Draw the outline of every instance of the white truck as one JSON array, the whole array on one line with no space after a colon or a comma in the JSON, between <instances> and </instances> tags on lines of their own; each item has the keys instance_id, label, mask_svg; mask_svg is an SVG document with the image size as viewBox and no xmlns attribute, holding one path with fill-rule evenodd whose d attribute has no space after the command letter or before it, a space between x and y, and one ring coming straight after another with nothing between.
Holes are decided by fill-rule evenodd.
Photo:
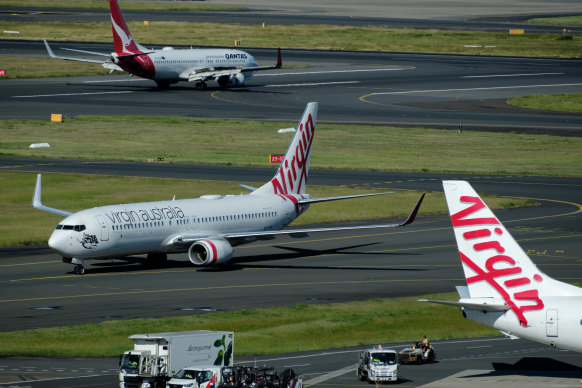
<instances>
[{"instance_id":1,"label":"white truck","mask_svg":"<svg viewBox=\"0 0 582 388\"><path fill-rule=\"evenodd\" d=\"M184 368L197 365L209 366L228 366L233 364L234 344L234 332L198 330L193 331L143 334L133 335L129 337L134 343L134 349L126 351L120 358L119 388L166 388L166 382Z\"/></svg>"},{"instance_id":2,"label":"white truck","mask_svg":"<svg viewBox=\"0 0 582 388\"><path fill-rule=\"evenodd\" d=\"M379 345L369 349L367 349L360 353L357 369L357 377L362 381L367 380L369 383L391 381L398 381L398 354L395 350L389 349L384 349Z\"/></svg>"}]
</instances>

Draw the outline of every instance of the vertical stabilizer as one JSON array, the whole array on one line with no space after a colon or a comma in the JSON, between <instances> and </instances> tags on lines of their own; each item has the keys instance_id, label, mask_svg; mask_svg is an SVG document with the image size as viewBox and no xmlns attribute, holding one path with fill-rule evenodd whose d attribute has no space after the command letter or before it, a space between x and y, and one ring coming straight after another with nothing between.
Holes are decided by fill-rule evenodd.
<instances>
[{"instance_id":1,"label":"vertical stabilizer","mask_svg":"<svg viewBox=\"0 0 582 388\"><path fill-rule=\"evenodd\" d=\"M147 51L144 47L136 43L133 38L125 21L124 17L117 0L110 0L110 11L114 44L114 52L120 54L133 54L138 53L141 51Z\"/></svg>"},{"instance_id":2,"label":"vertical stabilizer","mask_svg":"<svg viewBox=\"0 0 582 388\"><path fill-rule=\"evenodd\" d=\"M318 104L316 101L308 103L285 155L284 159L281 163L273 179L256 190L252 194L264 195L265 194L305 194L306 188L310 158L315 128Z\"/></svg>"},{"instance_id":3,"label":"vertical stabilizer","mask_svg":"<svg viewBox=\"0 0 582 388\"><path fill-rule=\"evenodd\" d=\"M524 313L544 309L544 296L561 296L580 295L581 289L555 280L541 272L483 201L467 181L442 181L466 280L470 298L489 298L502 299L516 315L523 326L528 325Z\"/></svg>"}]
</instances>

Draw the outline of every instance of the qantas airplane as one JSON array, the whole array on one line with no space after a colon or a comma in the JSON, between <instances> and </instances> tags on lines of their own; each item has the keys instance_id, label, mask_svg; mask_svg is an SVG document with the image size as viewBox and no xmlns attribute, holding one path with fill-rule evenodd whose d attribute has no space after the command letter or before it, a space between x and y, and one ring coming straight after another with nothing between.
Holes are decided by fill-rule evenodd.
<instances>
[{"instance_id":1,"label":"qantas airplane","mask_svg":"<svg viewBox=\"0 0 582 388\"><path fill-rule=\"evenodd\" d=\"M294 237L305 237L308 233L359 229L399 227L412 223L423 200L424 193L407 219L402 224L390 224L281 230L306 210L313 203L386 194L380 193L320 198L311 198L306 192L306 188L318 103L308 103L282 162L273 178L259 188L243 185L252 192L244 195L205 195L200 198L114 205L92 208L73 213L44 206L41 200L41 174L38 175L32 203L34 208L67 217L57 225L49 240L49 246L63 256L63 261L75 265L75 273L84 274L83 264L85 259L105 259L138 254L147 254L147 260L153 264L163 264L167 258L167 253L188 253L189 260L196 266L225 265L233 255L233 247L259 240L270 239L277 235L285 234Z\"/></svg>"},{"instance_id":2,"label":"qantas airplane","mask_svg":"<svg viewBox=\"0 0 582 388\"><path fill-rule=\"evenodd\" d=\"M582 289L556 280L543 273L531 260L467 181L442 181L467 284L467 286L456 286L460 297L458 302L422 300L460 307L464 317L496 329L507 335L519 337L573 351L582 352L582 312L579 308L582 304Z\"/></svg>"},{"instance_id":3,"label":"qantas airplane","mask_svg":"<svg viewBox=\"0 0 582 388\"><path fill-rule=\"evenodd\" d=\"M122 13L117 0L109 0L114 44L114 52L110 54L71 49L66 50L95 55L109 57L109 61L103 61L71 57L56 56L45 39L44 43L51 58L94 63L98 63L112 71L125 71L133 75L155 81L159 88L166 88L170 85L182 81L195 82L198 89L206 89L208 81L215 80L220 87L242 86L257 71L281 68L282 64L280 48L278 50L277 63L273 66L258 66L254 57L243 51L231 49L174 49L170 47L165 47L160 50L149 50L134 41Z\"/></svg>"}]
</instances>

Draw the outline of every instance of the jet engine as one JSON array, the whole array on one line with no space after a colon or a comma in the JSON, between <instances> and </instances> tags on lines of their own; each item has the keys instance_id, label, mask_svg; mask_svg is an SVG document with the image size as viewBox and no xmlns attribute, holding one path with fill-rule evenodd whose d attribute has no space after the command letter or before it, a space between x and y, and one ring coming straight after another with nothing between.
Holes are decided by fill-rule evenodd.
<instances>
[{"instance_id":1,"label":"jet engine","mask_svg":"<svg viewBox=\"0 0 582 388\"><path fill-rule=\"evenodd\" d=\"M226 263L233 255L233 250L228 241L219 239L217 240L200 240L193 243L188 250L188 256L190 261L197 266L209 266Z\"/></svg>"},{"instance_id":2,"label":"jet engine","mask_svg":"<svg viewBox=\"0 0 582 388\"><path fill-rule=\"evenodd\" d=\"M238 73L232 76L231 77L231 83L236 86L240 86L244 85L245 79L245 78L244 74L240 73Z\"/></svg>"}]
</instances>

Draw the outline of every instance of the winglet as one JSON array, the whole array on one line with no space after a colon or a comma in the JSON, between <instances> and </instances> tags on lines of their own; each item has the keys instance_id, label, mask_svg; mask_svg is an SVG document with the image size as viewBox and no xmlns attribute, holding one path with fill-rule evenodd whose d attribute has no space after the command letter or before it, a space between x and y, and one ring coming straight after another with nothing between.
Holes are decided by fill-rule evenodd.
<instances>
[{"instance_id":1,"label":"winglet","mask_svg":"<svg viewBox=\"0 0 582 388\"><path fill-rule=\"evenodd\" d=\"M46 39L43 39L44 43L50 57L53 58L57 58L57 57L52 50Z\"/></svg>"},{"instance_id":2,"label":"winglet","mask_svg":"<svg viewBox=\"0 0 582 388\"><path fill-rule=\"evenodd\" d=\"M421 205L425 196L425 193L423 193L420 198L416 205L412 211L404 222L398 225L399 226L405 226L411 224L415 219Z\"/></svg>"},{"instance_id":3,"label":"winglet","mask_svg":"<svg viewBox=\"0 0 582 388\"><path fill-rule=\"evenodd\" d=\"M33 196L32 205L33 208L52 213L65 217L67 217L73 213L62 210L51 208L43 205L41 197L42 196L41 179L41 174L38 174L35 188Z\"/></svg>"}]
</instances>

